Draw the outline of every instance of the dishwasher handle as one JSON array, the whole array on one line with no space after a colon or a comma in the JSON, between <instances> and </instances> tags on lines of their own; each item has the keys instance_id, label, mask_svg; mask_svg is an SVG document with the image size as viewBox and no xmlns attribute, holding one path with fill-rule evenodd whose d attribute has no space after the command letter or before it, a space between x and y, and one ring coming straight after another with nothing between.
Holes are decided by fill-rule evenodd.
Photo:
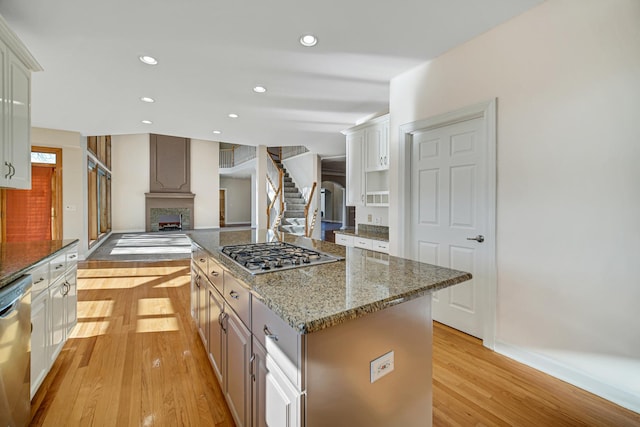
<instances>
[{"instance_id":1,"label":"dishwasher handle","mask_svg":"<svg viewBox=\"0 0 640 427\"><path fill-rule=\"evenodd\" d=\"M6 286L0 290L0 318L6 318L13 312L22 296L30 290L32 282L30 275L25 275Z\"/></svg>"}]
</instances>

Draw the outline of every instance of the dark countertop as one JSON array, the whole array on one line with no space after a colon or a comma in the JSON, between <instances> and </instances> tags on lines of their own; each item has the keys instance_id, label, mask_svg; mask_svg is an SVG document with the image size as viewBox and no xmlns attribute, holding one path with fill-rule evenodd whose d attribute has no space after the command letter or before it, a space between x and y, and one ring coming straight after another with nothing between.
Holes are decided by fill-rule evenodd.
<instances>
[{"instance_id":1,"label":"dark countertop","mask_svg":"<svg viewBox=\"0 0 640 427\"><path fill-rule=\"evenodd\" d=\"M241 231L193 231L186 234L195 242L210 253L214 259L225 267L228 272L246 284L255 295L299 333L311 333L385 308L471 279L472 274L356 248L352 248L284 233L275 234L262 230L245 230ZM343 257L344 260L320 265L256 275L252 275L241 268L219 251L222 246L276 240L282 241Z\"/></svg>"},{"instance_id":2,"label":"dark countertop","mask_svg":"<svg viewBox=\"0 0 640 427\"><path fill-rule=\"evenodd\" d=\"M40 241L30 242L13 242L0 244L0 288L5 286L20 276L27 270L41 261L78 242L78 239L69 239L65 240Z\"/></svg>"}]
</instances>

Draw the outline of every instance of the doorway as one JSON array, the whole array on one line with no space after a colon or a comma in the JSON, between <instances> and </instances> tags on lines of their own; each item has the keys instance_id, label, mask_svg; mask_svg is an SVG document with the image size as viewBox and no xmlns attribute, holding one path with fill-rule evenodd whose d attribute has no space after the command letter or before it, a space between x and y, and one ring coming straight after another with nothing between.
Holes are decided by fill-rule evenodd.
<instances>
[{"instance_id":1,"label":"doorway","mask_svg":"<svg viewBox=\"0 0 640 427\"><path fill-rule=\"evenodd\" d=\"M53 240L62 239L62 148L39 147L33 146L31 153L32 181L30 190L19 190L7 189L2 191L2 242Z\"/></svg>"},{"instance_id":2,"label":"doorway","mask_svg":"<svg viewBox=\"0 0 640 427\"><path fill-rule=\"evenodd\" d=\"M221 227L225 227L226 225L225 219L226 217L226 189L219 189L219 226Z\"/></svg>"},{"instance_id":3,"label":"doorway","mask_svg":"<svg viewBox=\"0 0 640 427\"><path fill-rule=\"evenodd\" d=\"M403 232L405 239L404 253L410 258L429 263L471 272L473 280L433 293L433 319L482 339L486 347L493 348L495 339L496 285L495 258L495 212L496 176L495 100L454 112L401 126L401 135L405 138L399 158L405 158L405 173L404 216L406 225Z\"/></svg>"}]
</instances>

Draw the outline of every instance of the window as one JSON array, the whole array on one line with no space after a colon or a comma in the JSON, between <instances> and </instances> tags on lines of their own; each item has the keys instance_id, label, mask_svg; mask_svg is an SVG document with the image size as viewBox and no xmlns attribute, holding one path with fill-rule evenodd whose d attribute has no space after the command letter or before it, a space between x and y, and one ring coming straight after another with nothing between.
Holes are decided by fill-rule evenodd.
<instances>
[{"instance_id":1,"label":"window","mask_svg":"<svg viewBox=\"0 0 640 427\"><path fill-rule=\"evenodd\" d=\"M88 156L87 160L88 198L88 238L90 247L108 234L111 230L111 174L110 170L111 162L111 143L110 136L101 136L99 137L88 137L87 142Z\"/></svg>"}]
</instances>

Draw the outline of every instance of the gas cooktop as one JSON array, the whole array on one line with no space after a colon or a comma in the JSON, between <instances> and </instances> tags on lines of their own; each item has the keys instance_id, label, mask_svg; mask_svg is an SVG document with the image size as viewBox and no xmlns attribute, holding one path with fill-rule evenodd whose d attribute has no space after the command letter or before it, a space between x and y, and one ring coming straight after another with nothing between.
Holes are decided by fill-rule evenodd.
<instances>
[{"instance_id":1,"label":"gas cooktop","mask_svg":"<svg viewBox=\"0 0 640 427\"><path fill-rule=\"evenodd\" d=\"M328 254L311 249L283 242L268 242L266 243L260 243L226 246L222 248L221 252L252 274L259 274L328 263L338 261L344 258Z\"/></svg>"}]
</instances>

